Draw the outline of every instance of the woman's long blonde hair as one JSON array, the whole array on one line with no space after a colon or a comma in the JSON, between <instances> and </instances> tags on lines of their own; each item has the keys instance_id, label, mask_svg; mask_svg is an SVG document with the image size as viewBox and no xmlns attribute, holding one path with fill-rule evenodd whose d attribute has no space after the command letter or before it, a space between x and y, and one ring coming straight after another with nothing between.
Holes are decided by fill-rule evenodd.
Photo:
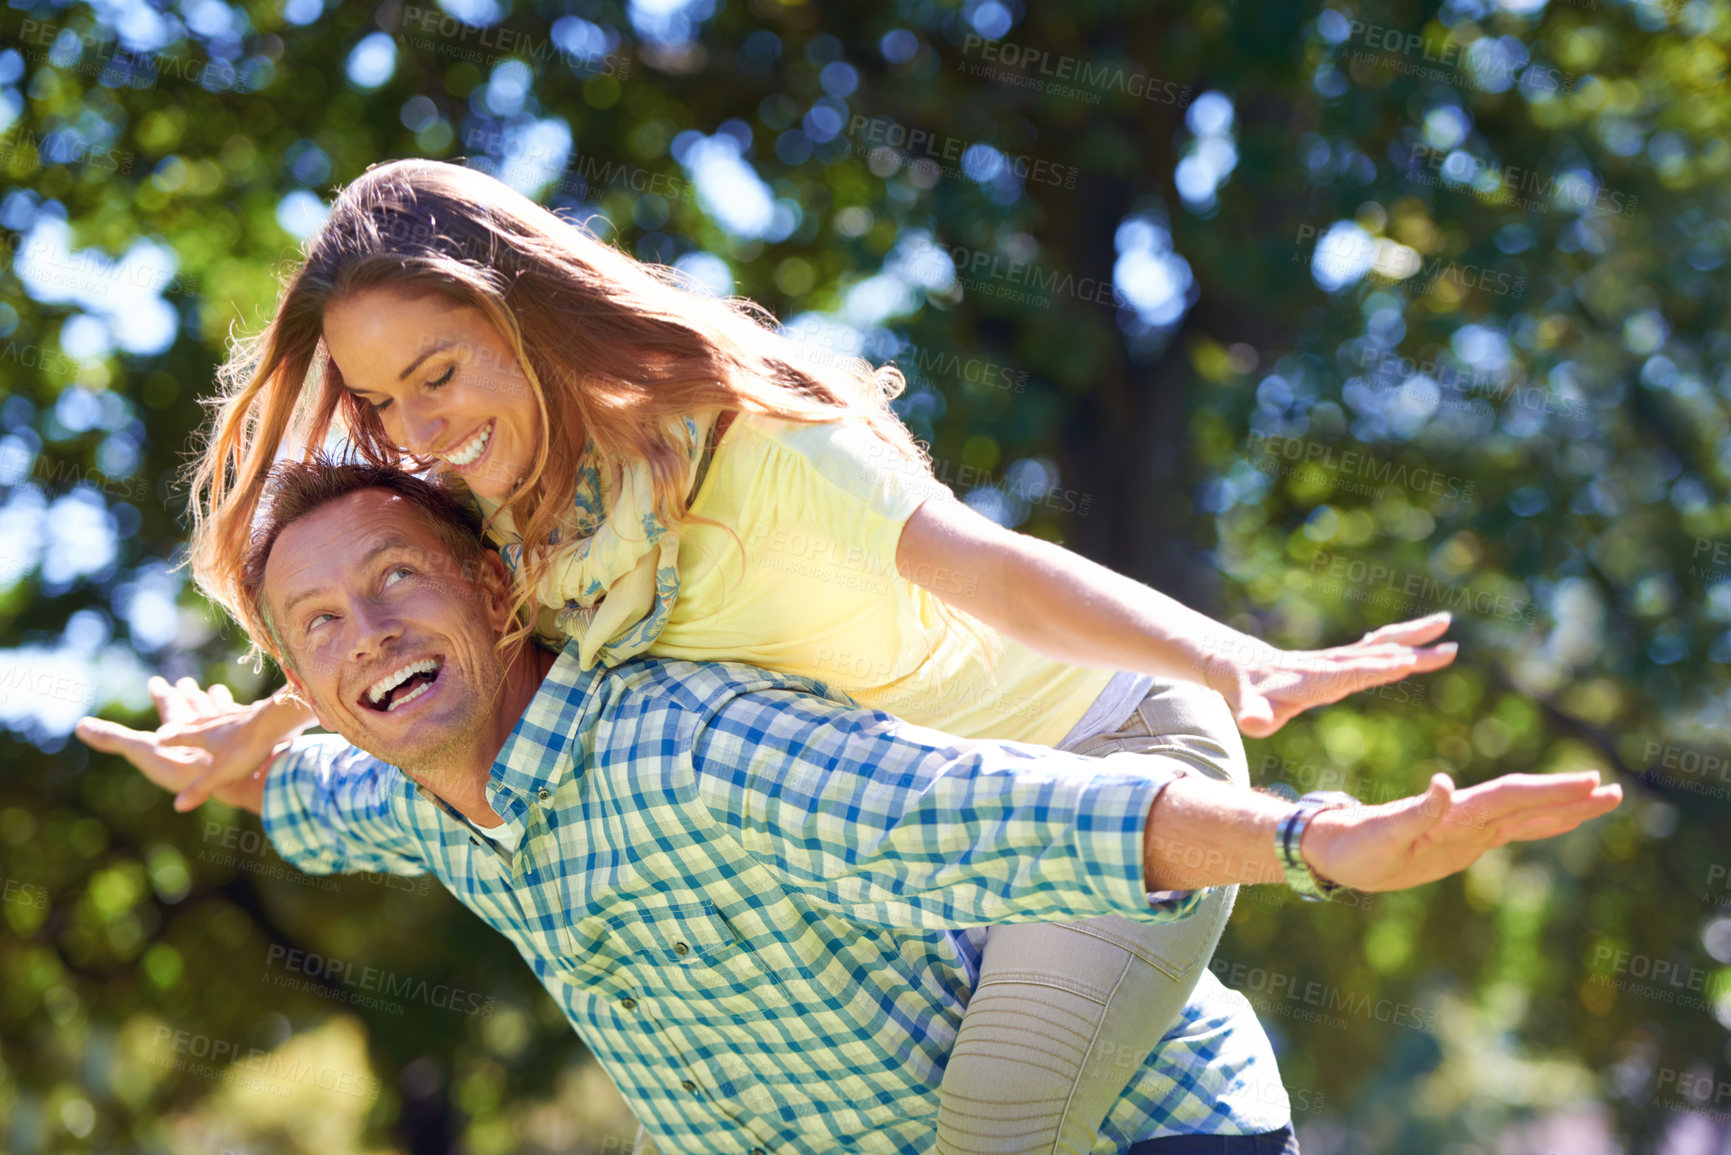
<instances>
[{"instance_id":1,"label":"woman's long blonde hair","mask_svg":"<svg viewBox=\"0 0 1731 1155\"><path fill-rule=\"evenodd\" d=\"M767 312L745 300L713 298L681 287L676 272L640 262L480 171L451 163L407 159L373 167L341 191L325 224L304 244L304 261L287 279L274 316L260 335L237 340L219 374L213 416L193 471L190 567L196 584L240 622L256 646L274 654L268 632L243 592L241 569L268 471L285 446L308 457L320 450L335 418L361 458L380 464L405 460L371 407L347 390L321 339L326 308L349 293L382 285L438 294L481 311L512 346L541 415L543 435L532 466L495 513L509 512L526 546L515 594L520 621L534 618L533 598L544 563L537 555L571 507L583 437L592 438L604 462L646 460L652 469L658 513L671 524L686 514L687 449L676 441L679 417L725 407L807 422L861 418L895 451L886 467L929 471L929 460L888 404L906 385L899 371L853 359L816 357L776 330Z\"/></svg>"}]
</instances>

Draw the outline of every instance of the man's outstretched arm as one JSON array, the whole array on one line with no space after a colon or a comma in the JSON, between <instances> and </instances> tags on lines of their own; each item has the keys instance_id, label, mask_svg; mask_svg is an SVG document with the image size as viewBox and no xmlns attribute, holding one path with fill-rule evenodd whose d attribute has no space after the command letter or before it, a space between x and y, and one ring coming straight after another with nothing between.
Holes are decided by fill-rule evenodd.
<instances>
[{"instance_id":1,"label":"man's outstretched arm","mask_svg":"<svg viewBox=\"0 0 1731 1155\"><path fill-rule=\"evenodd\" d=\"M1315 873L1331 883L1364 891L1387 891L1417 886L1463 870L1490 849L1515 841L1537 840L1562 834L1617 807L1622 797L1619 784L1601 785L1598 771L1549 775L1513 774L1459 790L1445 774L1434 775L1425 794L1378 805L1323 810L1312 818L1301 839L1299 851ZM1169 784L1150 806L1144 834L1145 883L1150 891L1200 888L1237 883L1282 883L1285 872L1276 848L1276 829L1295 803L1196 776L1187 776Z\"/></svg>"},{"instance_id":2,"label":"man's outstretched arm","mask_svg":"<svg viewBox=\"0 0 1731 1155\"><path fill-rule=\"evenodd\" d=\"M147 688L160 714L161 726L155 731L139 731L108 720L87 716L78 722L75 734L92 749L124 757L160 788L178 794L210 772L213 757L210 750L176 743L173 736L181 729L239 710L225 685L212 685L207 693L190 677L172 685L161 677L151 677ZM211 795L226 803L260 814L270 761L266 761L244 777L228 782Z\"/></svg>"}]
</instances>

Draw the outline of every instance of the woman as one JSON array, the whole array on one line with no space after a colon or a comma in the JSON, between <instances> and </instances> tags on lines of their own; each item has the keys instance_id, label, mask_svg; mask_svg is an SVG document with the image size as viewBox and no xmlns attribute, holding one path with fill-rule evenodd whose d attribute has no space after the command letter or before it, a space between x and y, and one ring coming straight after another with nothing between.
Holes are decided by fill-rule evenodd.
<instances>
[{"instance_id":1,"label":"woman","mask_svg":"<svg viewBox=\"0 0 1731 1155\"><path fill-rule=\"evenodd\" d=\"M748 306L696 295L479 172L449 164L407 160L372 169L343 192L288 284L270 326L223 367L224 390L198 471L191 562L196 581L269 649L269 624L250 618L236 572L270 464L282 451L323 444L334 420L362 456L429 467L473 496L513 573L524 632L578 645L585 668L638 656L745 661L825 681L861 702L961 736L1036 742L1098 755L1133 749L1248 784L1229 701L1246 733L1269 733L1302 708L1453 660L1453 645L1416 648L1446 630L1447 616L1384 628L1353 647L1285 656L1058 547L1000 529L952 499L887 404L903 385L896 370L812 362ZM1217 942L1231 904L1231 888L1212 893L1194 917L1158 927L1115 918L989 928L978 987L963 1019L941 1089L940 1151L1084 1151L1136 1066L1109 1056L1147 1055L1174 1022ZM312 719L280 693L194 735L224 766L176 803L190 808L220 781L254 771L275 742Z\"/></svg>"}]
</instances>

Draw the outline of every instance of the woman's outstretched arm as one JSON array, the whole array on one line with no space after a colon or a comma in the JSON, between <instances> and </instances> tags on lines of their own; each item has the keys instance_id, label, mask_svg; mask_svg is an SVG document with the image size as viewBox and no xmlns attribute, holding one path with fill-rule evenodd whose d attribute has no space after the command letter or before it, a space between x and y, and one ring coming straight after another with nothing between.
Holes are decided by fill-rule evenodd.
<instances>
[{"instance_id":1,"label":"woman's outstretched arm","mask_svg":"<svg viewBox=\"0 0 1731 1155\"><path fill-rule=\"evenodd\" d=\"M1355 692L1447 666L1455 657L1456 644L1428 645L1448 629L1448 613L1385 626L1356 643L1320 651L1284 651L1217 622L1155 590L1049 542L1002 528L958 501L940 497L924 502L907 522L899 541L896 560L900 574L1008 637L1055 660L1072 665L1123 670L1202 684L1221 692L1246 736L1267 737L1304 709L1333 702Z\"/></svg>"}]
</instances>

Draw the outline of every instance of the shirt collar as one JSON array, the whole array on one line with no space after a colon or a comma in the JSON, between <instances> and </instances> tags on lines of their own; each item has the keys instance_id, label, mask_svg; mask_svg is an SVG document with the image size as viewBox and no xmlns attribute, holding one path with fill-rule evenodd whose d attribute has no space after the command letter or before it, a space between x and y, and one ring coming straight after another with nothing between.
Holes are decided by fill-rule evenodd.
<instances>
[{"instance_id":1,"label":"shirt collar","mask_svg":"<svg viewBox=\"0 0 1731 1155\"><path fill-rule=\"evenodd\" d=\"M499 841L480 835L478 827L424 785L416 784L418 796L474 832L476 844L491 848L514 874L523 849L521 844L529 826L531 807L546 805L575 763L574 752L581 748L577 738L595 696L589 691L605 670L582 671L578 647L572 641L561 652L495 758L485 790L489 805L510 824L504 831L493 829Z\"/></svg>"},{"instance_id":2,"label":"shirt collar","mask_svg":"<svg viewBox=\"0 0 1731 1155\"><path fill-rule=\"evenodd\" d=\"M577 737L591 711L594 684L606 671L600 667L583 672L576 643L572 641L562 650L503 745L491 769L486 791L494 810L522 826L526 824L530 804L546 804L573 769L580 773L575 756L581 751Z\"/></svg>"}]
</instances>

